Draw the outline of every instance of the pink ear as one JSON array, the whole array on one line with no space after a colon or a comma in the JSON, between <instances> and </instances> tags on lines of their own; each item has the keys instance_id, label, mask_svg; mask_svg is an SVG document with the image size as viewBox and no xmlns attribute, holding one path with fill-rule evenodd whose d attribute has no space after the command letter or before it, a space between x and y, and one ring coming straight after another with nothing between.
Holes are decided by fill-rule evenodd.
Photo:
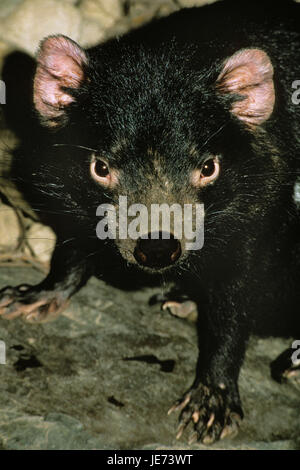
<instances>
[{"instance_id":1,"label":"pink ear","mask_svg":"<svg viewBox=\"0 0 300 470\"><path fill-rule=\"evenodd\" d=\"M269 118L273 110L275 101L275 95L273 79L273 67L269 57L265 52L259 49L242 49L226 60L224 67L217 80L217 90L222 94L232 93L240 95L245 98L232 104L232 113L252 127L261 124Z\"/></svg>"},{"instance_id":2,"label":"pink ear","mask_svg":"<svg viewBox=\"0 0 300 470\"><path fill-rule=\"evenodd\" d=\"M34 104L41 117L44 124L53 127L65 121L65 109L74 99L64 88L78 89L84 79L84 67L87 63L87 58L84 51L73 40L61 35L50 36L41 43L37 58L37 67L34 82Z\"/></svg>"}]
</instances>

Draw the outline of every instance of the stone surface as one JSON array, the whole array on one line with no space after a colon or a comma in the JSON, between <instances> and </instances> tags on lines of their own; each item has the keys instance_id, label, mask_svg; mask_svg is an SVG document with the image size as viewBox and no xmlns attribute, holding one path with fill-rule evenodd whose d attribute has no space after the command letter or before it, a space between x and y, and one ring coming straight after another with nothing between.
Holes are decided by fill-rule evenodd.
<instances>
[{"instance_id":1,"label":"stone surface","mask_svg":"<svg viewBox=\"0 0 300 470\"><path fill-rule=\"evenodd\" d=\"M201 6L215 2L215 0L178 0L178 4L179 3L181 7L190 7Z\"/></svg>"},{"instance_id":2,"label":"stone surface","mask_svg":"<svg viewBox=\"0 0 300 470\"><path fill-rule=\"evenodd\" d=\"M2 19L6 17L13 12L16 8L20 6L20 4L25 0L1 0L0 11L0 18Z\"/></svg>"},{"instance_id":3,"label":"stone surface","mask_svg":"<svg viewBox=\"0 0 300 470\"><path fill-rule=\"evenodd\" d=\"M1 22L0 39L30 54L35 54L40 41L47 35L60 33L68 36L75 40L79 40L81 21L81 17L77 8L68 2L64 2L57 0L26 0Z\"/></svg>"},{"instance_id":4,"label":"stone surface","mask_svg":"<svg viewBox=\"0 0 300 470\"><path fill-rule=\"evenodd\" d=\"M25 324L20 318L11 322L0 319L0 339L5 341L7 349L6 365L0 365L0 449L208 449L201 444L187 445L188 432L177 442L175 438L177 415L167 416L167 411L173 403L192 383L197 355L197 344L195 326L189 322L171 316L156 306L148 307L148 299L157 289L128 292L121 291L93 278L74 298L66 312L54 322L39 325ZM245 416L239 435L234 439L220 442L208 447L214 449L299 449L300 413L300 388L298 383L279 385L270 379L269 362L290 344L290 340L253 338L250 343L240 380L241 395L243 400ZM36 282L42 277L31 269L1 268L0 273L0 286L25 282Z\"/></svg>"},{"instance_id":5,"label":"stone surface","mask_svg":"<svg viewBox=\"0 0 300 470\"><path fill-rule=\"evenodd\" d=\"M0 203L0 253L9 252L13 252L17 248L21 234L21 229L19 221L15 210L11 207L7 205Z\"/></svg>"},{"instance_id":6,"label":"stone surface","mask_svg":"<svg viewBox=\"0 0 300 470\"><path fill-rule=\"evenodd\" d=\"M138 27L156 17L167 15L181 7L201 6L213 0L126 0L5 0L1 0L0 5L0 16L1 20L0 31L0 67L4 56L13 49L20 49L32 55L36 53L39 42L47 35L60 33L69 36L84 47L91 46L117 34L123 34L131 28Z\"/></svg>"},{"instance_id":7,"label":"stone surface","mask_svg":"<svg viewBox=\"0 0 300 470\"><path fill-rule=\"evenodd\" d=\"M80 4L80 11L85 18L90 19L94 21L98 21L103 27L108 28L112 26L116 20L120 19L122 15L121 0L83 0Z\"/></svg>"},{"instance_id":8,"label":"stone surface","mask_svg":"<svg viewBox=\"0 0 300 470\"><path fill-rule=\"evenodd\" d=\"M11 52L12 48L5 42L0 40L0 72L1 72L4 61L6 56ZM0 100L0 104L2 104L2 100Z\"/></svg>"},{"instance_id":9,"label":"stone surface","mask_svg":"<svg viewBox=\"0 0 300 470\"><path fill-rule=\"evenodd\" d=\"M26 239L30 249L29 253L31 252L40 262L45 263L49 263L51 258L55 243L56 238L54 232L50 228L39 223L34 223L29 228L26 233Z\"/></svg>"},{"instance_id":10,"label":"stone surface","mask_svg":"<svg viewBox=\"0 0 300 470\"><path fill-rule=\"evenodd\" d=\"M6 128L1 129L1 126L5 124L1 120L1 112L0 115L0 194L14 207L36 221L37 216L29 205L25 200L20 192L17 188L15 182L11 178L10 172L12 160L12 151L17 146L18 142L13 132ZM6 222L7 232L10 228Z\"/></svg>"},{"instance_id":11,"label":"stone surface","mask_svg":"<svg viewBox=\"0 0 300 470\"><path fill-rule=\"evenodd\" d=\"M89 19L90 20L84 19L82 21L79 42L82 47L89 47L93 46L97 44L105 39L105 31L103 27L96 21Z\"/></svg>"}]
</instances>

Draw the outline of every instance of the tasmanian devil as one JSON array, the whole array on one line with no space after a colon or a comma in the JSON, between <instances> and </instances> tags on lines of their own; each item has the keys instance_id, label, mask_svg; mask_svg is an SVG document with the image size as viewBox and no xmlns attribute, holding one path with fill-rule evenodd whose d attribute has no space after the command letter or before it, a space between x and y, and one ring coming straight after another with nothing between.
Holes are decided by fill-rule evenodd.
<instances>
[{"instance_id":1,"label":"tasmanian devil","mask_svg":"<svg viewBox=\"0 0 300 470\"><path fill-rule=\"evenodd\" d=\"M50 274L37 286L6 287L1 292L0 308L3 318L14 318L20 315L31 321L47 320L62 311L70 298L96 272L106 253L123 265L127 275L139 269L177 282L181 290L198 306L199 356L196 378L192 386L173 407L180 411L179 435L190 422L198 440L207 443L235 432L243 416L237 382L250 333L274 335L300 335L299 215L293 197L300 155L300 108L296 86L300 76L299 5L290 1L275 4L271 1L239 2L228 0L204 7L182 10L115 39L86 50L67 37L57 34L41 41L33 86L33 103L39 126L33 138L25 139L16 156L16 173L26 192L36 193L40 210L51 215L57 234L57 244L52 258ZM117 236L113 239L100 240L96 233L96 209L101 204L108 204L119 213L120 197L126 197L128 206L139 203L150 209L151 204L204 205L204 244L201 250L187 250L187 237L177 238L171 227L168 235L162 230L138 238ZM289 350L273 363L272 373L276 378L294 367Z\"/></svg>"}]
</instances>

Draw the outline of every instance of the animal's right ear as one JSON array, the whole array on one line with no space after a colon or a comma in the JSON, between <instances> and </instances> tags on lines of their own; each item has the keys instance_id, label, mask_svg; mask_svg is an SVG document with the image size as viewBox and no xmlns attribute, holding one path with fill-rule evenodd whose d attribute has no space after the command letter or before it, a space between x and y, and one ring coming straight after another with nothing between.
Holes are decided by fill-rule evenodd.
<instances>
[{"instance_id":1,"label":"animal's right ear","mask_svg":"<svg viewBox=\"0 0 300 470\"><path fill-rule=\"evenodd\" d=\"M48 37L42 41L37 57L37 66L34 81L34 87L33 96L35 107L40 116L42 124L48 127L57 127L65 122L67 117L66 112L68 106L75 101L72 91L78 89L84 80L87 63L87 57L84 51L79 45L69 38L62 35L57 35Z\"/></svg>"}]
</instances>

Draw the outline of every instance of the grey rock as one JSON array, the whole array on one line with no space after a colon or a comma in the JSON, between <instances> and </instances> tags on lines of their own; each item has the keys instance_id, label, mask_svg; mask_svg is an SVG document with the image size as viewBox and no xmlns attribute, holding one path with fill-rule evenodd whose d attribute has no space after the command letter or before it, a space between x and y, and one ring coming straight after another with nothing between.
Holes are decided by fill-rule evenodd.
<instances>
[{"instance_id":1,"label":"grey rock","mask_svg":"<svg viewBox=\"0 0 300 470\"><path fill-rule=\"evenodd\" d=\"M183 449L300 449L300 420L299 415L300 395L298 382L281 385L270 379L269 362L291 344L291 340L253 338L250 342L245 363L241 371L240 386L245 415L239 435L235 439L222 441L209 447L200 444L188 445L188 432L177 442L175 438L177 416L173 414L167 417L167 411L176 399L192 384L197 356L197 343L195 325L161 311L159 306L148 307L148 300L158 289L150 288L138 291L124 292L93 278L74 298L66 312L54 322L34 325L24 323L20 318L10 322L0 318L0 339L5 341L7 349L6 365L0 365L0 448L7 449L158 449L162 450ZM0 286L22 282L35 283L41 278L40 274L30 268L0 268Z\"/></svg>"},{"instance_id":2,"label":"grey rock","mask_svg":"<svg viewBox=\"0 0 300 470\"><path fill-rule=\"evenodd\" d=\"M181 7L188 7L202 6L208 4L213 3L217 0L178 0L178 4L179 3Z\"/></svg>"},{"instance_id":3,"label":"grey rock","mask_svg":"<svg viewBox=\"0 0 300 470\"><path fill-rule=\"evenodd\" d=\"M0 35L1 40L17 48L25 51L31 54L35 54L40 41L47 35L60 33L68 36L76 41L79 39L81 22L81 17L77 8L68 2L63 2L56 0L25 0L15 9L1 22Z\"/></svg>"},{"instance_id":4,"label":"grey rock","mask_svg":"<svg viewBox=\"0 0 300 470\"><path fill-rule=\"evenodd\" d=\"M56 237L54 233L51 228L42 224L38 223L33 223L26 232L26 238L28 245L25 250L25 254L31 254L39 261L46 264L50 262L52 254L55 244ZM0 219L0 230L1 228L1 217Z\"/></svg>"},{"instance_id":5,"label":"grey rock","mask_svg":"<svg viewBox=\"0 0 300 470\"><path fill-rule=\"evenodd\" d=\"M1 0L0 11L0 18L4 18L13 12L24 0Z\"/></svg>"},{"instance_id":6,"label":"grey rock","mask_svg":"<svg viewBox=\"0 0 300 470\"><path fill-rule=\"evenodd\" d=\"M21 234L21 230L19 221L15 210L11 207L5 204L0 203L0 253L9 252L13 252L17 247L19 243L19 238Z\"/></svg>"}]
</instances>

